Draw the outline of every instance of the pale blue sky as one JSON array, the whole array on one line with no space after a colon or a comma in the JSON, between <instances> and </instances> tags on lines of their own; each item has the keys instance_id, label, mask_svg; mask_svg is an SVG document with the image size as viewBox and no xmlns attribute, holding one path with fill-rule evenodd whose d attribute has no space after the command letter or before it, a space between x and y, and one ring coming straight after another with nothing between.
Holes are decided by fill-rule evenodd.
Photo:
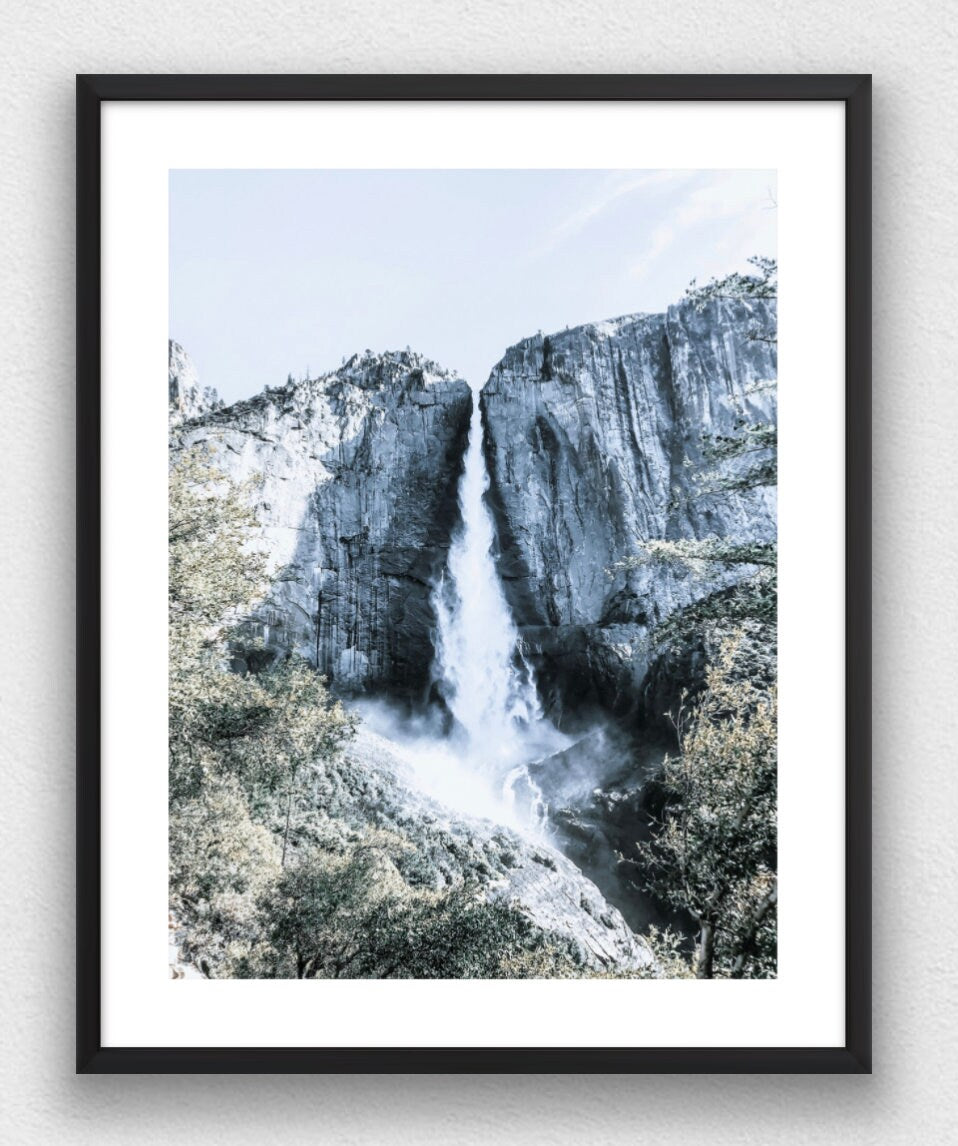
<instances>
[{"instance_id":1,"label":"pale blue sky","mask_svg":"<svg viewBox=\"0 0 958 1146\"><path fill-rule=\"evenodd\" d=\"M306 374L324 374L356 351L403 349L408 345L481 386L506 347L524 337L636 311L659 311L680 298L689 281L744 268L749 254L776 255L775 172L762 171L511 171L175 171L171 173L170 333L193 357L201 380L229 402Z\"/></svg>"}]
</instances>

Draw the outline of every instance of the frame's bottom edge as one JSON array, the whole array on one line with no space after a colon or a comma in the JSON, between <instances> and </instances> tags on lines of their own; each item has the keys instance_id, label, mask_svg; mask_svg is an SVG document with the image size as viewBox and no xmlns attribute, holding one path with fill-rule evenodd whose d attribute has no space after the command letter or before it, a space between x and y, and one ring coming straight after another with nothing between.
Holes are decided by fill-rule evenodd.
<instances>
[{"instance_id":1,"label":"frame's bottom edge","mask_svg":"<svg viewBox=\"0 0 958 1146\"><path fill-rule=\"evenodd\" d=\"M871 1074L870 1057L845 1047L803 1048L512 1048L212 1048L100 1048L89 1054L78 1054L77 1073L176 1073L471 1074L606 1074L610 1073Z\"/></svg>"}]
</instances>

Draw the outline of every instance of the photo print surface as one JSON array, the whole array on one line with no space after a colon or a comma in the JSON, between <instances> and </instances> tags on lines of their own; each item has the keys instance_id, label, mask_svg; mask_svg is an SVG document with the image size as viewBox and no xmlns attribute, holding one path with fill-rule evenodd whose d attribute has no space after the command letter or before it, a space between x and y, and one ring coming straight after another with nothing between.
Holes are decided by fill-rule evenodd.
<instances>
[{"instance_id":1,"label":"photo print surface","mask_svg":"<svg viewBox=\"0 0 958 1146\"><path fill-rule=\"evenodd\" d=\"M777 844L777 210L773 170L499 170L445 171L174 170L170 177L169 506L169 719L170 975L198 979L435 978L768 978L776 976Z\"/></svg>"}]
</instances>

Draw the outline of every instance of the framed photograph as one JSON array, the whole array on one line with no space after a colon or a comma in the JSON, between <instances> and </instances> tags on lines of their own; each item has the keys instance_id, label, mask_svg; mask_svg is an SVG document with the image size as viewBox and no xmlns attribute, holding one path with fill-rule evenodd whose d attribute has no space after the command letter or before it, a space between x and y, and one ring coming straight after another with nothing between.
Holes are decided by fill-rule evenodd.
<instances>
[{"instance_id":1,"label":"framed photograph","mask_svg":"<svg viewBox=\"0 0 958 1146\"><path fill-rule=\"evenodd\" d=\"M79 427L78 1072L870 1072L870 76L78 76L78 415Z\"/></svg>"}]
</instances>

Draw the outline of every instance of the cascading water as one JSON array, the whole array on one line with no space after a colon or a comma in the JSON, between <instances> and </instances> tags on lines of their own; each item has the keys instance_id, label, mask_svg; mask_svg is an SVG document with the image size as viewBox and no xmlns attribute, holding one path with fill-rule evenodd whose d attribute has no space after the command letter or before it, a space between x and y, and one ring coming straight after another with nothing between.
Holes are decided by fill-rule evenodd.
<instances>
[{"instance_id":1,"label":"cascading water","mask_svg":"<svg viewBox=\"0 0 958 1146\"><path fill-rule=\"evenodd\" d=\"M493 760L511 756L517 729L541 719L538 696L527 667L517 662L518 634L506 603L492 552L495 537L492 519L483 499L489 484L482 448L482 430L479 406L475 401L471 420L468 446L458 495L462 523L449 551L448 571L433 597L439 623L436 659L445 700L471 748L480 745Z\"/></svg>"},{"instance_id":2,"label":"cascading water","mask_svg":"<svg viewBox=\"0 0 958 1146\"><path fill-rule=\"evenodd\" d=\"M474 397L465 467L459 486L461 525L451 545L447 572L432 597L438 620L435 668L440 688L456 724L454 735L464 763L492 786L514 813L520 796L533 822L542 821L546 810L541 794L528 774L527 765L545 754L563 749L569 742L543 715L532 671L524 656L519 635L507 605L493 552L495 537L494 522L483 497L490 484L483 451L483 433L478 394Z\"/></svg>"}]
</instances>

